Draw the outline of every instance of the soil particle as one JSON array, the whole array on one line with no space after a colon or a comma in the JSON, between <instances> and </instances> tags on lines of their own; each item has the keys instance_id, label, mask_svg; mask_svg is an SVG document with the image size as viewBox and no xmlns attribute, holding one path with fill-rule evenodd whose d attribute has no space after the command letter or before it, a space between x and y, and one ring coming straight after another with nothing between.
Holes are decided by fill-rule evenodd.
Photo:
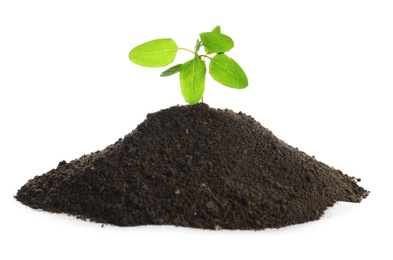
<instances>
[{"instance_id":1,"label":"soil particle","mask_svg":"<svg viewBox=\"0 0 393 260\"><path fill-rule=\"evenodd\" d=\"M278 138L251 117L242 113L211 108L207 105L201 103L193 106L176 106L147 115L147 119L128 135L102 150L81 157L70 162L61 161L55 169L29 180L17 193L16 199L22 203L33 208L56 213L64 213L97 222L121 226L154 225L170 225L218 230L225 229L234 229L257 230L268 228L278 228L319 219L327 208L332 206L338 201L359 202L370 193L356 184L360 180L343 173L290 146Z\"/></svg>"}]
</instances>

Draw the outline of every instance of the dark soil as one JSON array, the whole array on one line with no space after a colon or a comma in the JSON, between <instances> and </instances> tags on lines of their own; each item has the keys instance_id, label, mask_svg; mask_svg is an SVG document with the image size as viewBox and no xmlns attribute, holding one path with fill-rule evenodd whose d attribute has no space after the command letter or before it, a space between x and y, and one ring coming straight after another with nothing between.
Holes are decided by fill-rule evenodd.
<instances>
[{"instance_id":1,"label":"dark soil","mask_svg":"<svg viewBox=\"0 0 393 260\"><path fill-rule=\"evenodd\" d=\"M162 225L171 225L209 229L237 229L256 230L268 228L277 228L319 219L327 208L334 205L338 201L359 202L370 193L357 184L358 180L330 167L280 140L251 117L241 113L210 108L205 103L191 106L177 106L147 115L147 119L128 135L102 150L81 157L68 163L63 161L54 169L29 181L20 189L15 197L22 203L33 208L58 213L65 213L96 222L125 226L132 226L153 224Z\"/></svg>"}]
</instances>

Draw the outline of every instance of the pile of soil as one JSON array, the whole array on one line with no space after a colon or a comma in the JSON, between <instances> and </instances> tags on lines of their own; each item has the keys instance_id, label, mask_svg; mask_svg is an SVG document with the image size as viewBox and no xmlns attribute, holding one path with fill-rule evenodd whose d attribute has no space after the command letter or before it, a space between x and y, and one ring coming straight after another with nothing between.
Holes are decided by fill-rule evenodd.
<instances>
[{"instance_id":1,"label":"pile of soil","mask_svg":"<svg viewBox=\"0 0 393 260\"><path fill-rule=\"evenodd\" d=\"M319 219L327 208L334 205L338 201L359 202L370 193L357 184L359 180L344 174L339 170L330 167L280 140L251 117L240 112L236 113L230 110L213 109L204 103L190 106L177 106L147 115L147 119L128 135L102 150L81 157L68 163L64 161L60 162L57 168L28 181L17 193L16 198L20 202L33 208L58 213L65 213L96 222L125 226L130 226L154 224L161 225L172 225L208 229L235 229L256 230L268 228L277 228Z\"/></svg>"}]
</instances>

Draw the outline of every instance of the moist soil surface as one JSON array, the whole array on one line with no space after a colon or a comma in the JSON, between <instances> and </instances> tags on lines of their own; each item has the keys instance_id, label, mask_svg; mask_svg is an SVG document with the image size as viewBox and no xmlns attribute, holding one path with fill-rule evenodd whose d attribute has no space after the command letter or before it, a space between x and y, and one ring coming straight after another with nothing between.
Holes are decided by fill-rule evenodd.
<instances>
[{"instance_id":1,"label":"moist soil surface","mask_svg":"<svg viewBox=\"0 0 393 260\"><path fill-rule=\"evenodd\" d=\"M277 228L319 219L327 208L332 206L338 201L359 202L370 193L356 183L361 180L346 175L287 144L251 117L243 113L211 108L207 105L201 103L193 106L176 106L147 115L147 119L128 135L102 150L81 157L70 162L61 161L55 169L29 180L17 193L16 199L22 203L33 208L56 213L64 213L97 222L122 226L153 225L171 225L207 229L233 229L256 230L268 228Z\"/></svg>"}]
</instances>

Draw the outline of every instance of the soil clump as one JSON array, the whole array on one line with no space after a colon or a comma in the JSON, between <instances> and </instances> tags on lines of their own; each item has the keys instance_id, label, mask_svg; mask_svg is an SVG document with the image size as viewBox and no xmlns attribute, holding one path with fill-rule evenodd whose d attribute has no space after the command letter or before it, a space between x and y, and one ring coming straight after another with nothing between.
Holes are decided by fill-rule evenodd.
<instances>
[{"instance_id":1,"label":"soil clump","mask_svg":"<svg viewBox=\"0 0 393 260\"><path fill-rule=\"evenodd\" d=\"M196 105L176 106L150 114L137 128L123 138L103 149L67 163L63 161L58 164L57 168L30 180L17 192L16 199L22 203L33 208L56 213L64 213L97 222L121 226L154 225L172 225L208 229L233 229L256 230L268 228L277 228L319 219L327 208L333 206L337 201L358 202L367 197L368 192L356 183L361 180L349 176L325 164L287 144L251 117L243 113L211 108L205 104L201 103Z\"/></svg>"}]
</instances>

